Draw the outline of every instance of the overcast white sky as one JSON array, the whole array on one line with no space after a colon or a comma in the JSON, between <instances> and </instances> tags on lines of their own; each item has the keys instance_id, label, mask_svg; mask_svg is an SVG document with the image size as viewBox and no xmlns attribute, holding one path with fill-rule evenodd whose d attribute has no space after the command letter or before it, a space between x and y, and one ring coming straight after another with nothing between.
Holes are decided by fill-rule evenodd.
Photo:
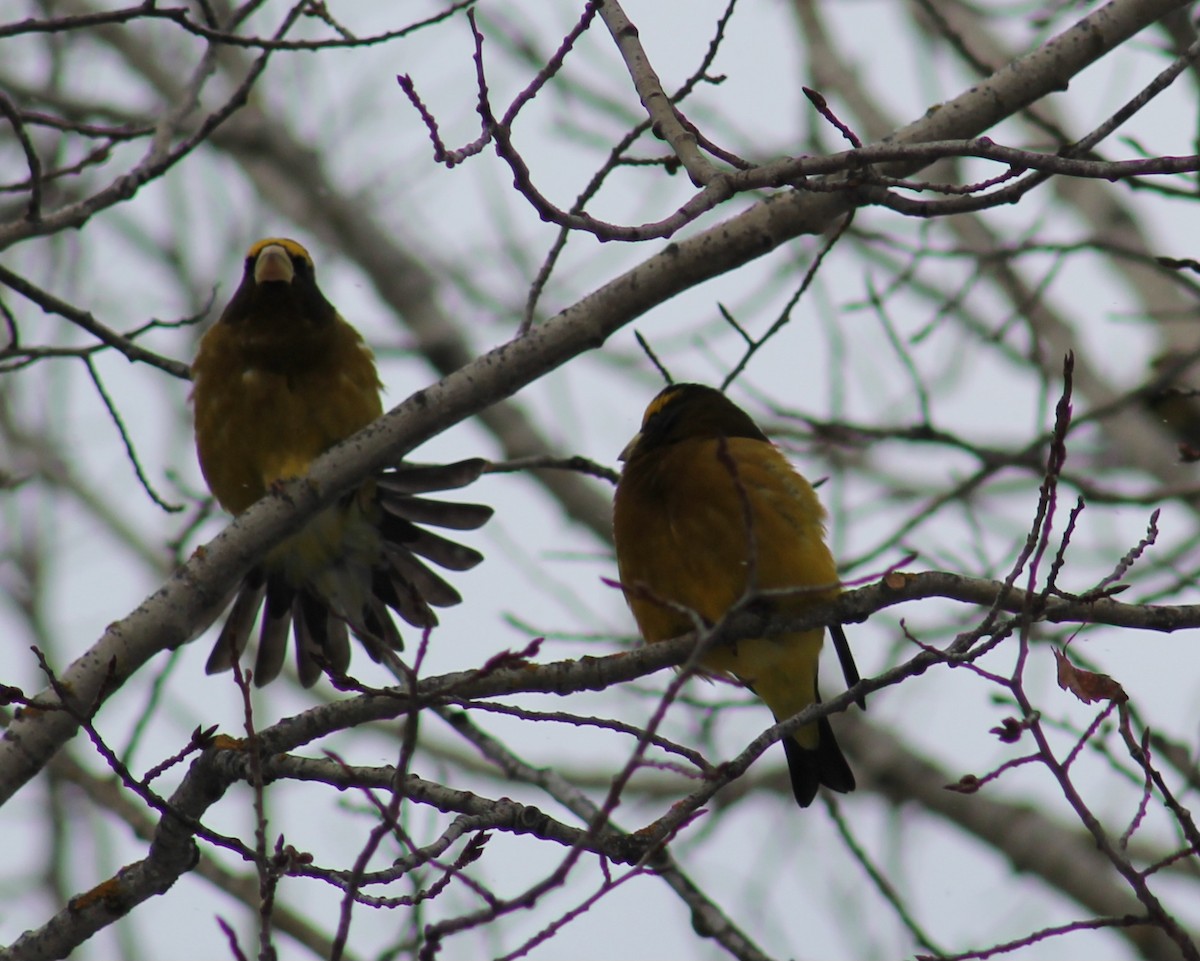
<instances>
[{"instance_id":1,"label":"overcast white sky","mask_svg":"<svg viewBox=\"0 0 1200 961\"><path fill-rule=\"evenodd\" d=\"M254 94L257 107L282 112L368 212L452 277L440 297L481 352L513 335L527 286L555 235L511 188L511 175L490 151L451 171L432 164L427 133L393 78L410 73L452 147L478 135L470 34L463 18L368 50L279 56ZM428 366L402 353L406 336L354 265L283 218L264 219L253 191L227 159L206 150L71 237L28 242L6 253L6 261L119 330L195 312L214 287L220 306L236 286L245 246L262 235L287 234L310 246L325 293L376 347L390 405L432 380ZM912 950L908 938L850 856L821 805L800 813L785 799L769 795L692 826L672 849L682 865L769 952L779 957L898 956ZM484 566L455 578L467 602L443 616L424 672L467 670L505 649L547 632L542 660L611 652L634 630L622 599L600 579L616 575L607 548L564 516L523 476L491 476L468 492L498 509L490 526L468 540L489 556ZM613 466L658 381L633 342L636 327L660 350L677 378L717 382L741 355L740 339L720 323L719 303L757 332L769 327L819 244L809 238L667 303L519 396L563 449ZM832 258L792 324L753 362L733 396L762 414L764 397L793 411L878 424L916 423L919 411L909 376L865 298L893 278L849 253ZM1083 913L944 824L900 814L859 794L841 802L854 831L942 944L958 950L1006 939ZM23 528L50 544L45 626L64 665L159 585L163 578L70 500L30 487L0 500L8 533ZM787 4L771 2L740 10L714 69L726 82L702 87L685 111L715 139L755 159L796 152L815 120L801 93L806 58ZM176 536L182 522L159 511L139 488L116 432L80 365L62 361L10 375L12 414L67 442L72 470L154 545ZM548 90L515 129L541 191L567 207L639 106L603 29L594 28L568 63L568 75L621 105L620 118ZM911 349L936 386L935 425L993 446L1020 443L1051 424L1046 392L970 337L938 325ZM982 774L1013 754L987 732L1011 711L968 673L938 670L874 697L869 716L954 772ZM862 0L821 5L836 39L885 110L903 124L971 85L946 54L909 39L900 4ZM683 904L656 880L638 877L528 954L533 960L718 956L693 935ZM109 354L97 362L152 482L171 501L202 490L185 413L187 385ZM1194 739L1197 682L1185 665L1188 640L1090 629L1079 639L1088 656L1123 683L1151 724ZM1138 383L1154 350L1153 330L1124 316L1134 305L1116 277L1081 260L1047 294L1074 316L1095 320L1079 332L1090 357L1119 385ZM986 529L921 528L904 545L924 552L915 567L1002 571L1022 539L1037 500L1037 478L1014 472L983 505ZM228 952L214 915L232 920L249 948L253 919L198 878L185 877L163 898L133 912L135 937L147 957L215 957ZM183 649L133 768L139 772L179 749L197 723L239 730L241 702L229 676L204 676L210 636ZM358 798L313 786L271 792L272 829L325 865L346 866L372 826ZM0 811L0 836L9 840L0 940L7 943L55 909L27 879L45 863L44 788L34 782ZM709 0L625 2L665 87L674 89L699 63L723 6ZM598 732L479 716L529 763L570 771L621 765L629 744ZM832 542L840 558L862 557L894 529L899 505L884 503L871 473L849 465L820 490L833 511ZM1088 71L1057 104L1079 133L1105 116L1164 65L1144 40ZM572 242L541 303L546 317L663 247L602 245L581 237ZM593 212L618 223L655 220L690 193L686 178L621 173ZM500 956L593 891L586 871L534 913L507 919L493 944L473 934L448 944L444 958ZM478 875L498 894L513 894L551 869L562 852L496 833ZM949 619L937 602L879 616L849 632L864 675L898 660L901 612L912 632ZM1126 132L1151 153L1190 153L1195 108L1184 86L1138 117ZM989 212L991 228L1009 240L1075 241L1084 231L1042 191L1015 209ZM576 6L520 2L480 5L486 31L534 32L550 49L574 19ZM1093 506L1083 515L1081 535L1113 564L1143 534L1149 510ZM897 445L886 467L925 490L951 485L971 467L970 458ZM621 690L572 699L520 698L527 707L644 720L654 701ZM141 842L114 834L111 849L73 851L69 890L78 893L144 852ZM73 64L63 83L124 104L139 98L118 65L99 55ZM1195 255L1190 210L1139 197L1162 255ZM39 688L28 626L11 605L0 605L0 625L10 652L2 681ZM147 706L153 672L147 670L102 710L99 726L120 747ZM1127 957L1129 946L1111 934L1076 934L1016 958ZM403 913L357 910L352 948L366 958L402 935ZM478 425L464 424L417 452L421 460L496 454L494 442ZM356 764L393 763L391 731L358 731L321 743ZM716 740L729 758L770 723L766 709L751 706L723 715ZM282 894L321 927L333 927L338 903L319 882L287 880ZM1068 816L1047 774L1027 768L993 789ZM493 98L503 104L528 82L491 33L485 46ZM1093 710L1054 696L1053 660L1043 649L1030 664L1030 692L1085 725ZM251 835L249 793L235 789L210 814L213 829ZM395 25L393 5L330 4L357 34ZM313 695L278 685L258 695L261 725L305 708ZM933 322L928 304L897 295L887 301L890 318L906 339ZM56 343L74 339L61 323L15 300L26 335ZM884 210L864 210L855 226L917 239L923 227ZM416 771L495 794L496 785L421 756ZM190 292L143 245L148 235L189 264ZM1138 793L1131 787L1095 801L1117 824L1132 817ZM0 56L33 78L35 42L0 40ZM174 331L149 337L147 346L189 361L193 333ZM635 830L667 807L623 805L616 820ZM788 450L813 480L832 470L803 443ZM969 282L972 264L947 258L938 275L949 288ZM91 943L86 957L117 957L122 948L110 931ZM696 736L695 714L683 711L667 727L684 743ZM877 573L903 556L898 548L849 573L854 578ZM1084 588L1103 572L1081 559L1066 587ZM461 752L451 733L428 720L421 737ZM1 150L3 182L22 177L20 156ZM1192 521L1168 504L1163 531L1189 531ZM386 679L358 650L353 669L371 683ZM422 836L442 819L417 810L411 828ZM1026 49L1036 36L1013 24L1008 39ZM226 520L214 517L190 543L203 544ZM540 794L505 784L504 793L545 805ZM1095 763L1095 785L1116 785L1104 762ZM280 936L281 959L310 956ZM837 670L826 670L825 690L839 690ZM1153 817L1147 835L1170 837ZM1194 903L1176 907L1196 925ZM781 766L778 748L759 763ZM403 17L434 9L410 3Z\"/></svg>"}]
</instances>

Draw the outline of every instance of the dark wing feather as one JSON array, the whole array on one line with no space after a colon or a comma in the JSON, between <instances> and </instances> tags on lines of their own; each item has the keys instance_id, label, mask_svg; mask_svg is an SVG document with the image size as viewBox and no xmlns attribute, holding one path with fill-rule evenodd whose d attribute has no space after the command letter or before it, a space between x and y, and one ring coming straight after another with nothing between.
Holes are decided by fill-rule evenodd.
<instances>
[{"instance_id":1,"label":"dark wing feather","mask_svg":"<svg viewBox=\"0 0 1200 961\"><path fill-rule=\"evenodd\" d=\"M454 571L466 571L482 561L480 552L421 528L424 524L452 530L473 530L485 524L494 511L485 505L443 501L416 496L427 492L457 489L477 480L489 463L480 457L443 465L401 465L374 476L373 492L384 547L372 573L371 594L360 612L347 612L345 620L331 611L326 601L306 585L289 585L280 574L267 577L258 568L246 577L208 663L209 674L228 669L244 650L265 595L266 607L260 631L254 680L260 687L276 677L283 666L289 629L295 636L298 675L303 686L311 686L325 669L344 675L350 663L349 631L353 631L376 662L387 649L403 650L402 638L387 609L395 611L407 623L423 631L439 623L430 605L444 608L461 602L461 594L423 561Z\"/></svg>"},{"instance_id":2,"label":"dark wing feather","mask_svg":"<svg viewBox=\"0 0 1200 961\"><path fill-rule=\"evenodd\" d=\"M401 616L408 624L421 629L436 626L438 619L410 579L394 571L378 570L374 573L373 592L377 598Z\"/></svg>"},{"instance_id":3,"label":"dark wing feather","mask_svg":"<svg viewBox=\"0 0 1200 961\"><path fill-rule=\"evenodd\" d=\"M437 535L390 513L385 513L380 525L381 533L388 544L415 553L449 570L460 571L469 570L482 561L483 557L478 551Z\"/></svg>"},{"instance_id":4,"label":"dark wing feather","mask_svg":"<svg viewBox=\"0 0 1200 961\"><path fill-rule=\"evenodd\" d=\"M254 676L256 686L262 687L278 676L285 658L287 639L292 619L292 606L295 590L279 575L269 576L267 581L265 613L261 627Z\"/></svg>"},{"instance_id":5,"label":"dark wing feather","mask_svg":"<svg viewBox=\"0 0 1200 961\"><path fill-rule=\"evenodd\" d=\"M398 494L418 494L430 492L458 489L476 481L489 464L484 458L472 458L445 465L426 465L404 464L385 471L376 476L376 482L380 488Z\"/></svg>"},{"instance_id":6,"label":"dark wing feather","mask_svg":"<svg viewBox=\"0 0 1200 961\"><path fill-rule=\"evenodd\" d=\"M344 621L330 615L327 620L327 633L326 654L329 664L334 668L336 673L345 674L349 667L351 655L348 626Z\"/></svg>"},{"instance_id":7,"label":"dark wing feather","mask_svg":"<svg viewBox=\"0 0 1200 961\"><path fill-rule=\"evenodd\" d=\"M206 673L213 674L229 670L245 649L262 603L265 590L263 572L259 567L246 574L237 592L236 598L206 665Z\"/></svg>"},{"instance_id":8,"label":"dark wing feather","mask_svg":"<svg viewBox=\"0 0 1200 961\"><path fill-rule=\"evenodd\" d=\"M313 592L305 590L297 595L293 609L298 675L303 686L310 687L326 669L335 675L344 675L349 667L350 651L346 625L333 614L323 600Z\"/></svg>"},{"instance_id":9,"label":"dark wing feather","mask_svg":"<svg viewBox=\"0 0 1200 961\"><path fill-rule=\"evenodd\" d=\"M841 624L830 625L830 632L847 687L850 688L856 685L861 680L850 648ZM860 709L866 710L865 694L860 694L854 699Z\"/></svg>"},{"instance_id":10,"label":"dark wing feather","mask_svg":"<svg viewBox=\"0 0 1200 961\"><path fill-rule=\"evenodd\" d=\"M364 614L364 623L372 638L381 643L388 649L399 651L403 649L403 641L389 613L384 601L377 597L371 597ZM430 616L436 625L436 619L430 611Z\"/></svg>"},{"instance_id":11,"label":"dark wing feather","mask_svg":"<svg viewBox=\"0 0 1200 961\"><path fill-rule=\"evenodd\" d=\"M311 686L321 674L324 654L327 613L324 606L318 600L314 608L312 595L307 592L299 592L294 600L292 613L298 675L303 687Z\"/></svg>"},{"instance_id":12,"label":"dark wing feather","mask_svg":"<svg viewBox=\"0 0 1200 961\"><path fill-rule=\"evenodd\" d=\"M380 491L379 499L381 504L389 513L417 524L427 524L453 530L473 530L482 526L493 515L493 509L485 505L443 501L397 494L387 491Z\"/></svg>"},{"instance_id":13,"label":"dark wing feather","mask_svg":"<svg viewBox=\"0 0 1200 961\"><path fill-rule=\"evenodd\" d=\"M437 573L425 566L420 560L405 549L388 544L385 551L393 580L397 578L408 583L430 605L441 607L448 607L456 605L461 602L461 596L457 590Z\"/></svg>"}]
</instances>

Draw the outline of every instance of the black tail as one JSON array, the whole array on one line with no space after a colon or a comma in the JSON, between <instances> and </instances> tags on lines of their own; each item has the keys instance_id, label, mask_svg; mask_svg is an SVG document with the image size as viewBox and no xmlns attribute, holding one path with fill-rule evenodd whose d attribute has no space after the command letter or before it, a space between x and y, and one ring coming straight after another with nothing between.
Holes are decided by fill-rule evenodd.
<instances>
[{"instance_id":1,"label":"black tail","mask_svg":"<svg viewBox=\"0 0 1200 961\"><path fill-rule=\"evenodd\" d=\"M855 790L856 783L852 772L836 741L828 718L821 718L817 723L819 735L818 746L814 749L805 749L791 736L782 740L787 760L793 792L797 802L802 807L808 807L814 799L821 784L835 791L845 793Z\"/></svg>"}]
</instances>

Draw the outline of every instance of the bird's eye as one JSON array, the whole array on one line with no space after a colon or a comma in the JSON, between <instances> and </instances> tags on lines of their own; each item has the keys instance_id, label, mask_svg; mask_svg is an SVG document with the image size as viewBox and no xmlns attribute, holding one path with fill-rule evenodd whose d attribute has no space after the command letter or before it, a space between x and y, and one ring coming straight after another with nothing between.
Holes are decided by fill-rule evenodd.
<instances>
[{"instance_id":1,"label":"bird's eye","mask_svg":"<svg viewBox=\"0 0 1200 961\"><path fill-rule=\"evenodd\" d=\"M666 435L678 418L679 412L677 403L669 402L652 413L643 426L642 433L660 436Z\"/></svg>"},{"instance_id":2,"label":"bird's eye","mask_svg":"<svg viewBox=\"0 0 1200 961\"><path fill-rule=\"evenodd\" d=\"M298 255L292 255L291 260L296 274L301 275L307 275L309 272L309 262L304 258Z\"/></svg>"}]
</instances>

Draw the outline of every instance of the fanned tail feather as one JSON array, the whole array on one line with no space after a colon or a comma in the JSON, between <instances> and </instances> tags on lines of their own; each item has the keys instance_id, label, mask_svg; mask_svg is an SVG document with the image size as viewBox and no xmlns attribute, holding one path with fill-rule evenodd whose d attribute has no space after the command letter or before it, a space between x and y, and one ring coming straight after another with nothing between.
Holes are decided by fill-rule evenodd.
<instances>
[{"instance_id":1,"label":"fanned tail feather","mask_svg":"<svg viewBox=\"0 0 1200 961\"><path fill-rule=\"evenodd\" d=\"M422 465L405 463L387 470L376 476L376 483L382 488L398 494L409 495L459 489L475 481L489 465L484 458L471 458L444 465Z\"/></svg>"},{"instance_id":2,"label":"fanned tail feather","mask_svg":"<svg viewBox=\"0 0 1200 961\"><path fill-rule=\"evenodd\" d=\"M292 611L296 649L298 675L303 686L312 686L325 669L336 675L344 674L349 667L350 653L348 631L345 623L333 615L329 608L321 598L309 591L301 591L296 596Z\"/></svg>"},{"instance_id":3,"label":"fanned tail feather","mask_svg":"<svg viewBox=\"0 0 1200 961\"><path fill-rule=\"evenodd\" d=\"M261 568L256 567L247 573L238 589L236 598L213 648L206 666L206 673L213 674L231 669L234 662L240 658L246 647L265 594L265 579Z\"/></svg>"},{"instance_id":4,"label":"fanned tail feather","mask_svg":"<svg viewBox=\"0 0 1200 961\"><path fill-rule=\"evenodd\" d=\"M394 569L377 569L374 574L373 589L374 596L397 613L410 625L421 629L436 626L437 618L413 582L401 574L397 573Z\"/></svg>"},{"instance_id":5,"label":"fanned tail feather","mask_svg":"<svg viewBox=\"0 0 1200 961\"><path fill-rule=\"evenodd\" d=\"M292 606L296 593L295 589L284 581L282 577L268 575L266 587L265 609L261 625L254 674L255 685L261 687L277 677L285 659L288 634L292 623Z\"/></svg>"},{"instance_id":6,"label":"fanned tail feather","mask_svg":"<svg viewBox=\"0 0 1200 961\"><path fill-rule=\"evenodd\" d=\"M484 505L451 502L398 494L393 491L380 488L380 499L382 506L391 513L417 524L430 524L447 529L462 530L473 530L479 528L491 517L493 509Z\"/></svg>"},{"instance_id":7,"label":"fanned tail feather","mask_svg":"<svg viewBox=\"0 0 1200 961\"><path fill-rule=\"evenodd\" d=\"M408 521L389 513L384 516L380 524L380 530L388 547L395 551L418 555L444 568L455 571L470 570L482 560L482 555L477 551L426 530Z\"/></svg>"},{"instance_id":8,"label":"fanned tail feather","mask_svg":"<svg viewBox=\"0 0 1200 961\"><path fill-rule=\"evenodd\" d=\"M297 586L286 582L281 572L266 574L260 566L245 576L205 669L211 674L230 669L246 648L251 631L265 599L254 677L259 687L274 679L282 669L289 631L295 637L298 676L304 687L312 686L324 670L343 675L350 665L349 631L353 631L373 660L380 661L386 650L403 650L403 640L393 621L389 609L413 627L424 630L439 623L432 607L449 607L462 602L458 591L425 563L456 572L470 570L483 560L482 553L424 529L418 524L465 531L480 528L493 514L492 508L480 504L447 502L415 496L426 492L457 489L477 479L488 464L484 459L474 458L446 465L402 465L374 477L373 492L381 543L378 556L373 561L360 610L339 611L337 598L326 598L309 584Z\"/></svg>"}]
</instances>

